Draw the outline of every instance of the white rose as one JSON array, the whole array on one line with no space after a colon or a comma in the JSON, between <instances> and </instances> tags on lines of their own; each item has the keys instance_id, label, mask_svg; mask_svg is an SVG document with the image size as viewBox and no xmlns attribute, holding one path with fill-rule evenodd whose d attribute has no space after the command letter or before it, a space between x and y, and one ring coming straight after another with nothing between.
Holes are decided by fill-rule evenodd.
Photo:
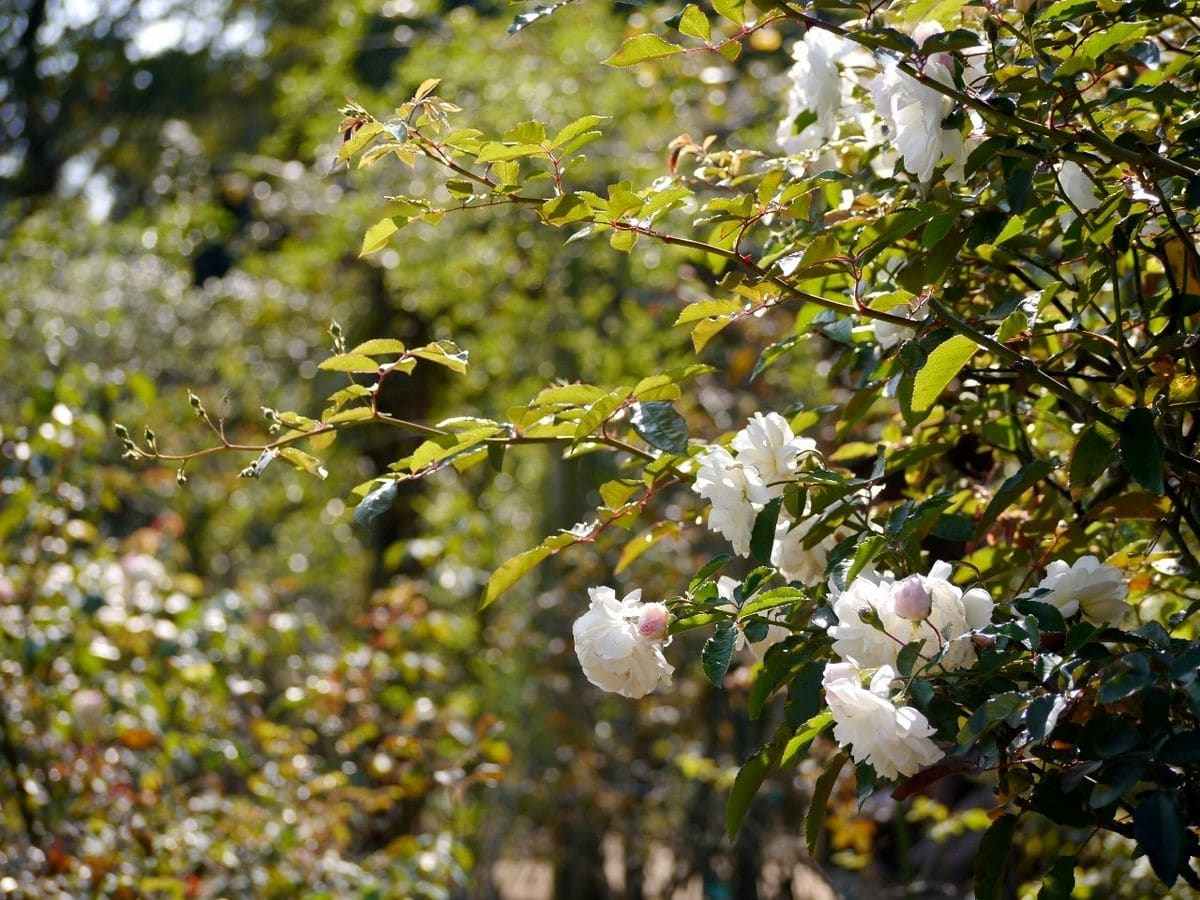
<instances>
[{"instance_id":1,"label":"white rose","mask_svg":"<svg viewBox=\"0 0 1200 900\"><path fill-rule=\"evenodd\" d=\"M660 682L669 684L674 670L662 654L662 639L648 637L640 633L639 626L644 623L652 624L652 630L665 634L665 628L659 630L656 623L665 609L659 610L660 604L642 604L640 600L641 590L634 590L619 602L612 588L606 587L589 587L590 605L588 611L574 622L573 631L576 653L584 673L590 682L604 690L634 699L642 697L654 690Z\"/></svg>"},{"instance_id":2,"label":"white rose","mask_svg":"<svg viewBox=\"0 0 1200 900\"><path fill-rule=\"evenodd\" d=\"M1102 563L1094 556L1086 555L1069 566L1065 561L1057 560L1047 565L1047 576L1036 586L1051 593L1035 598L1057 607L1065 618L1081 611L1084 617L1098 624L1119 625L1130 608L1127 599L1128 587L1120 570Z\"/></svg>"},{"instance_id":3,"label":"white rose","mask_svg":"<svg viewBox=\"0 0 1200 900\"><path fill-rule=\"evenodd\" d=\"M813 516L794 523L786 513L781 513L771 554L770 561L788 581L797 581L810 586L821 583L828 563L828 556L838 543L837 532L831 533L811 547L804 547L808 534L817 523L819 517Z\"/></svg>"},{"instance_id":4,"label":"white rose","mask_svg":"<svg viewBox=\"0 0 1200 900\"><path fill-rule=\"evenodd\" d=\"M834 721L834 738L841 747L848 748L854 761L870 763L879 775L888 778L912 775L921 768L936 762L944 756L930 738L934 730L924 715L912 707L897 707L890 701L890 687L897 674L889 665L879 668L872 677L869 690L862 686L860 669L852 662L827 664L823 680L827 702Z\"/></svg>"},{"instance_id":5,"label":"white rose","mask_svg":"<svg viewBox=\"0 0 1200 900\"><path fill-rule=\"evenodd\" d=\"M799 467L801 459L816 451L816 443L812 439L796 437L786 419L774 412L765 415L760 412L752 417L745 428L734 437L731 445L736 451L736 462L754 469L769 493L768 500L781 496L786 482L790 481Z\"/></svg>"},{"instance_id":6,"label":"white rose","mask_svg":"<svg viewBox=\"0 0 1200 900\"><path fill-rule=\"evenodd\" d=\"M978 657L969 635L990 623L994 605L986 591L976 588L965 592L948 581L953 568L947 563L938 561L927 576L916 575L897 584L892 573L859 575L834 602L833 608L839 622L828 630L834 639L833 650L843 658L853 658L865 667L894 666L900 649L909 642L921 640L920 654L930 659L945 647L938 667L947 672L972 666ZM909 591L914 578L928 596L930 607L928 617L919 622L912 621L897 608L900 593ZM863 621L860 613L873 608L883 625L883 632Z\"/></svg>"},{"instance_id":7,"label":"white rose","mask_svg":"<svg viewBox=\"0 0 1200 900\"><path fill-rule=\"evenodd\" d=\"M699 469L691 489L712 504L708 522L709 529L722 534L729 540L737 554L743 556L748 555L751 534L756 514L771 497L755 469L742 465L724 447L711 447L696 457Z\"/></svg>"}]
</instances>

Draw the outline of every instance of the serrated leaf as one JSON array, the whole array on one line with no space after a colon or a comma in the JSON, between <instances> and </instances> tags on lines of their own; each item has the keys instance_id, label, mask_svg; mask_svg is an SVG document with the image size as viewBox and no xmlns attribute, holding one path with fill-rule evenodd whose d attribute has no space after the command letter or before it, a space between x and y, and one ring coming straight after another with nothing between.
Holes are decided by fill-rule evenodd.
<instances>
[{"instance_id":1,"label":"serrated leaf","mask_svg":"<svg viewBox=\"0 0 1200 900\"><path fill-rule=\"evenodd\" d=\"M377 222L368 229L364 236L359 256L361 258L376 252L383 248L393 234L397 231L404 220L399 217L388 217Z\"/></svg>"},{"instance_id":2,"label":"serrated leaf","mask_svg":"<svg viewBox=\"0 0 1200 900\"><path fill-rule=\"evenodd\" d=\"M488 581L480 608L485 608L493 602L550 555L550 551L545 545L539 545L508 560L494 571Z\"/></svg>"},{"instance_id":3,"label":"serrated leaf","mask_svg":"<svg viewBox=\"0 0 1200 900\"><path fill-rule=\"evenodd\" d=\"M386 130L383 125L377 122L367 122L358 129L340 148L337 159L338 163L345 162L359 152Z\"/></svg>"},{"instance_id":4,"label":"serrated leaf","mask_svg":"<svg viewBox=\"0 0 1200 900\"><path fill-rule=\"evenodd\" d=\"M1095 425L1089 425L1080 434L1072 451L1069 467L1069 487L1073 490L1085 490L1094 485L1101 475L1115 459L1115 449L1111 440L1106 439Z\"/></svg>"},{"instance_id":5,"label":"serrated leaf","mask_svg":"<svg viewBox=\"0 0 1200 900\"><path fill-rule=\"evenodd\" d=\"M679 314L673 324L678 325L684 324L716 316L722 316L742 311L743 304L739 301L730 299L706 299L689 304Z\"/></svg>"},{"instance_id":6,"label":"serrated leaf","mask_svg":"<svg viewBox=\"0 0 1200 900\"><path fill-rule=\"evenodd\" d=\"M1155 791L1144 798L1135 808L1133 814L1133 832L1138 845L1146 854L1156 875L1169 887L1173 886L1183 866L1187 864L1185 839L1186 831L1178 797L1173 791Z\"/></svg>"},{"instance_id":7,"label":"serrated leaf","mask_svg":"<svg viewBox=\"0 0 1200 900\"><path fill-rule=\"evenodd\" d=\"M969 338L961 335L954 335L931 351L924 364L916 374L914 382L911 405L914 412L925 413L931 409L950 382L975 354L979 349L977 344Z\"/></svg>"},{"instance_id":8,"label":"serrated leaf","mask_svg":"<svg viewBox=\"0 0 1200 900\"><path fill-rule=\"evenodd\" d=\"M670 453L681 455L687 453L688 435L686 420L675 409L670 402L636 402L632 407L630 422L637 434L651 446Z\"/></svg>"},{"instance_id":9,"label":"serrated leaf","mask_svg":"<svg viewBox=\"0 0 1200 900\"><path fill-rule=\"evenodd\" d=\"M692 4L688 4L683 9L679 19L678 29L681 33L696 38L707 43L711 41L711 26L707 17L698 7Z\"/></svg>"},{"instance_id":10,"label":"serrated leaf","mask_svg":"<svg viewBox=\"0 0 1200 900\"><path fill-rule=\"evenodd\" d=\"M395 339L372 339L359 344L351 349L349 353L369 356L384 355L400 355L404 353L406 348L403 342Z\"/></svg>"},{"instance_id":11,"label":"serrated leaf","mask_svg":"<svg viewBox=\"0 0 1200 900\"><path fill-rule=\"evenodd\" d=\"M752 530L750 544L751 555L756 561L766 564L770 563L771 554L774 544L777 525L783 501L783 497L778 497L765 504L763 509L756 515Z\"/></svg>"},{"instance_id":12,"label":"serrated leaf","mask_svg":"<svg viewBox=\"0 0 1200 900\"><path fill-rule=\"evenodd\" d=\"M744 603L737 613L739 619L773 608L805 600L804 592L795 588L787 587L779 587L755 595Z\"/></svg>"},{"instance_id":13,"label":"serrated leaf","mask_svg":"<svg viewBox=\"0 0 1200 900\"><path fill-rule=\"evenodd\" d=\"M1013 815L1004 815L997 818L984 834L974 864L974 887L977 900L1000 900L1005 872L1012 847L1017 818Z\"/></svg>"},{"instance_id":14,"label":"serrated leaf","mask_svg":"<svg viewBox=\"0 0 1200 900\"><path fill-rule=\"evenodd\" d=\"M1059 858L1043 878L1041 887L1037 895L1037 900L1071 900L1075 884L1074 870L1076 862L1075 856L1065 856Z\"/></svg>"},{"instance_id":15,"label":"serrated leaf","mask_svg":"<svg viewBox=\"0 0 1200 900\"><path fill-rule=\"evenodd\" d=\"M393 480L369 492L354 509L354 520L361 525L367 525L390 507L394 502L398 492L398 483Z\"/></svg>"},{"instance_id":16,"label":"serrated leaf","mask_svg":"<svg viewBox=\"0 0 1200 900\"><path fill-rule=\"evenodd\" d=\"M411 356L426 360L448 368L459 374L464 374L468 366L469 353L451 341L443 340L410 351Z\"/></svg>"},{"instance_id":17,"label":"serrated leaf","mask_svg":"<svg viewBox=\"0 0 1200 900\"><path fill-rule=\"evenodd\" d=\"M1145 489L1157 495L1162 495L1164 491L1163 462L1165 447L1157 431L1154 413L1150 409L1138 407L1131 410L1122 422L1119 431L1119 444L1122 461L1136 482Z\"/></svg>"},{"instance_id":18,"label":"serrated leaf","mask_svg":"<svg viewBox=\"0 0 1200 900\"><path fill-rule=\"evenodd\" d=\"M752 802L773 764L773 760L776 750L769 744L753 756L741 767L735 779L726 808L726 833L731 841L736 836Z\"/></svg>"},{"instance_id":19,"label":"serrated leaf","mask_svg":"<svg viewBox=\"0 0 1200 900\"><path fill-rule=\"evenodd\" d=\"M811 801L805 816L804 828L808 852L814 859L817 844L823 828L825 812L832 789L842 769L849 758L847 751L841 751L831 759L815 784Z\"/></svg>"},{"instance_id":20,"label":"serrated leaf","mask_svg":"<svg viewBox=\"0 0 1200 900\"><path fill-rule=\"evenodd\" d=\"M592 218L592 211L582 199L573 194L567 193L548 200L541 208L542 217L548 224L558 227L575 222Z\"/></svg>"},{"instance_id":21,"label":"serrated leaf","mask_svg":"<svg viewBox=\"0 0 1200 900\"><path fill-rule=\"evenodd\" d=\"M713 5L713 10L720 15L738 25L744 25L746 20L745 13L745 0L714 0Z\"/></svg>"},{"instance_id":22,"label":"serrated leaf","mask_svg":"<svg viewBox=\"0 0 1200 900\"><path fill-rule=\"evenodd\" d=\"M589 132L601 123L607 120L608 116L592 115L585 115L563 127L554 137L551 143L552 148L556 149L585 133Z\"/></svg>"},{"instance_id":23,"label":"serrated leaf","mask_svg":"<svg viewBox=\"0 0 1200 900\"><path fill-rule=\"evenodd\" d=\"M732 660L738 632L730 622L720 624L714 633L704 644L701 653L702 668L705 674L713 684L719 688L724 687L724 680Z\"/></svg>"},{"instance_id":24,"label":"serrated leaf","mask_svg":"<svg viewBox=\"0 0 1200 900\"><path fill-rule=\"evenodd\" d=\"M641 534L628 541L625 545L614 569L614 574L620 574L637 559L659 542L668 537L677 537L682 529L678 522L658 522Z\"/></svg>"},{"instance_id":25,"label":"serrated leaf","mask_svg":"<svg viewBox=\"0 0 1200 900\"><path fill-rule=\"evenodd\" d=\"M698 322L692 330L691 338L695 350L698 354L714 336L730 324L733 320L729 318L707 318Z\"/></svg>"},{"instance_id":26,"label":"serrated leaf","mask_svg":"<svg viewBox=\"0 0 1200 900\"><path fill-rule=\"evenodd\" d=\"M668 42L655 34L647 33L628 38L619 49L604 61L605 64L616 67L626 67L645 61L667 57L682 52L683 48Z\"/></svg>"},{"instance_id":27,"label":"serrated leaf","mask_svg":"<svg viewBox=\"0 0 1200 900\"><path fill-rule=\"evenodd\" d=\"M370 407L362 406L358 406L333 413L323 420L327 424L337 424L361 421L367 420L373 418L375 414Z\"/></svg>"},{"instance_id":28,"label":"serrated leaf","mask_svg":"<svg viewBox=\"0 0 1200 900\"><path fill-rule=\"evenodd\" d=\"M356 373L376 373L379 368L379 363L370 357L359 354L338 354L324 360L318 364L318 369L325 371Z\"/></svg>"},{"instance_id":29,"label":"serrated leaf","mask_svg":"<svg viewBox=\"0 0 1200 900\"><path fill-rule=\"evenodd\" d=\"M533 405L540 405L563 404L581 406L588 405L606 394L602 388L588 384L554 385L544 389L534 398Z\"/></svg>"},{"instance_id":30,"label":"serrated leaf","mask_svg":"<svg viewBox=\"0 0 1200 900\"><path fill-rule=\"evenodd\" d=\"M297 469L305 472L323 480L327 477L328 472L319 459L294 447L284 447L279 452L279 456Z\"/></svg>"}]
</instances>

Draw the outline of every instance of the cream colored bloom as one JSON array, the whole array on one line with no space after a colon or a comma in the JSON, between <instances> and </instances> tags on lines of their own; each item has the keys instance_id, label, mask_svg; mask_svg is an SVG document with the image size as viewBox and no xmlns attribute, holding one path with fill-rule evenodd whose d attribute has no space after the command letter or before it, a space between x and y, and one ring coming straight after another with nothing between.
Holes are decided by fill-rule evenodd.
<instances>
[{"instance_id":1,"label":"cream colored bloom","mask_svg":"<svg viewBox=\"0 0 1200 900\"><path fill-rule=\"evenodd\" d=\"M828 555L838 544L838 536L836 530L810 547L806 547L805 543L809 533L818 521L819 517L812 516L795 523L786 513L782 511L777 527L770 561L785 579L811 586L818 584L823 580L828 562Z\"/></svg>"},{"instance_id":2,"label":"cream colored bloom","mask_svg":"<svg viewBox=\"0 0 1200 900\"><path fill-rule=\"evenodd\" d=\"M1127 601L1128 587L1120 570L1102 563L1095 556L1087 555L1070 565L1059 559L1047 565L1047 575L1036 588L1050 592L1034 599L1054 605L1066 618L1081 611L1084 617L1098 624L1120 625L1130 607Z\"/></svg>"},{"instance_id":3,"label":"cream colored bloom","mask_svg":"<svg viewBox=\"0 0 1200 900\"><path fill-rule=\"evenodd\" d=\"M712 504L708 522L709 529L722 534L729 540L738 555L747 556L756 512L771 498L756 471L743 466L723 447L715 446L697 456L696 461L700 467L691 489Z\"/></svg>"},{"instance_id":4,"label":"cream colored bloom","mask_svg":"<svg viewBox=\"0 0 1200 900\"><path fill-rule=\"evenodd\" d=\"M939 667L945 671L971 667L978 659L969 635L990 623L994 605L986 590L975 588L964 592L948 580L953 568L947 563L938 561L927 576L912 576L929 597L929 614L923 621L915 622L903 616L897 608L898 593L909 590L910 579L897 583L891 573L859 575L832 604L839 622L828 630L834 639L833 650L844 659L850 658L869 668L895 665L899 651L906 643L921 640L920 654L929 660L943 649ZM872 609L883 624L883 632L864 621L861 615Z\"/></svg>"},{"instance_id":5,"label":"cream colored bloom","mask_svg":"<svg viewBox=\"0 0 1200 900\"><path fill-rule=\"evenodd\" d=\"M924 715L913 707L895 707L890 698L891 684L896 677L895 670L889 666L880 667L871 678L869 689L862 687L862 671L854 661L826 665L823 681L827 702L834 721L834 738L841 747L848 748L854 761L872 764L878 774L886 778L912 775L924 766L934 764L944 755L931 740L934 730Z\"/></svg>"},{"instance_id":6,"label":"cream colored bloom","mask_svg":"<svg viewBox=\"0 0 1200 900\"><path fill-rule=\"evenodd\" d=\"M736 463L753 468L767 491L770 498L781 496L786 482L790 481L799 467L801 459L816 452L816 443L810 439L795 436L787 420L777 413L755 413L744 428L733 439L732 446L736 452Z\"/></svg>"},{"instance_id":7,"label":"cream colored bloom","mask_svg":"<svg viewBox=\"0 0 1200 900\"><path fill-rule=\"evenodd\" d=\"M661 616L660 604L644 604L640 602L641 590L634 590L619 602L613 589L603 586L588 588L591 602L588 610L574 622L573 633L576 653L584 673L590 682L604 690L634 699L640 698L651 692L661 683L670 684L673 668L663 656L661 639L649 637L640 632L640 626L645 625L651 633L665 634L665 628L659 628Z\"/></svg>"},{"instance_id":8,"label":"cream colored bloom","mask_svg":"<svg viewBox=\"0 0 1200 900\"><path fill-rule=\"evenodd\" d=\"M937 165L944 161L951 163L944 174L948 181L962 181L968 150L960 128L945 128L942 124L954 109L954 102L933 88L923 84L902 71L893 63L886 63L882 73L871 82L870 88L877 112L901 156L906 170L924 184L930 183ZM934 53L926 59L923 71L926 78L948 87L954 87L954 60L948 53ZM919 47L929 37L944 30L936 23L924 23L914 30L913 37ZM968 84L985 76L972 51L967 50L968 64L964 79Z\"/></svg>"}]
</instances>

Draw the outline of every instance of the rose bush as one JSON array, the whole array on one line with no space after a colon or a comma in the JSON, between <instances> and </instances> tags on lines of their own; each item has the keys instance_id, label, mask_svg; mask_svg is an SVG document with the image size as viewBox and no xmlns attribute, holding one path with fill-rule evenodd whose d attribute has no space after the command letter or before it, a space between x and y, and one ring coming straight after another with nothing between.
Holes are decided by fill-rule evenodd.
<instances>
[{"instance_id":1,"label":"rose bush","mask_svg":"<svg viewBox=\"0 0 1200 900\"><path fill-rule=\"evenodd\" d=\"M322 474L312 448L344 428L386 424L423 438L385 474L359 485L355 517L364 525L393 502L399 482L492 461L518 445L559 445L568 456L609 452L617 472L600 486L595 522L557 533L496 569L482 599L489 605L541 562L575 544L601 544L647 517L649 529L621 542L617 567L634 579L652 546L675 533L709 541L701 523L728 543L667 605L673 634L711 628L699 664L713 684L724 685L737 647L787 628L754 670L749 706L756 717L782 692L811 715L779 723L775 736L741 771L733 787L727 826L735 834L767 773L789 768L825 734L849 753L862 797L891 780L901 799L966 770L992 786L996 801L976 866L978 897L997 896L1015 828L1033 818L1131 839L1164 883L1199 883L1195 826L1200 822L1200 649L1195 632L1200 515L1196 206L1200 198L1194 21L1173 4L1066 0L1020 9L946 1L885 9L843 1L816 8L765 0L757 11L725 1L678 10L672 41L638 24L605 62L645 78L701 54L710 60L701 76L729 84L770 57L771 34L793 54L779 63L783 123L746 122L722 139L663 135L664 171L648 185L590 183L581 149L621 126L595 114L553 127L527 120L498 135L458 125L459 109L430 78L388 118L351 103L343 112L341 162L397 163L421 170L411 195L391 197L388 214L365 234L363 255L381 250L398 230L486 206L529 210L541 223L629 254L641 246L679 269L678 307L664 323L687 327L702 364L654 373L632 385L552 384L499 419L467 414L435 424L404 419L381 403L384 383L431 364L461 374L468 355L446 339L412 348L385 335L349 347L339 326L321 368L349 379L313 417L272 411L273 438L236 450ZM600 688L636 698L670 683L656 606L648 634L640 631L639 595L598 588L574 632L585 674ZM779 408L737 422L709 399L723 364L749 395L770 395ZM806 815L810 844L820 836L825 803L847 755L835 755ZM166 455L120 431L129 457L183 463L200 454ZM837 405L805 405L814 372L830 383ZM1052 868L1057 885L1074 876L1069 853ZM743 330L758 342L745 362ZM551 11L519 17L516 30Z\"/></svg>"}]
</instances>

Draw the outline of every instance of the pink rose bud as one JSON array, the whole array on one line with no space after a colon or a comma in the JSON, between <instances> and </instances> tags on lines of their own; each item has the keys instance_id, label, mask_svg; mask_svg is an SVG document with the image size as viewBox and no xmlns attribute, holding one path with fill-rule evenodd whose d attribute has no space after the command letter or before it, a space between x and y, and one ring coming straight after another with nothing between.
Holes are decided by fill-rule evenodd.
<instances>
[{"instance_id":1,"label":"pink rose bud","mask_svg":"<svg viewBox=\"0 0 1200 900\"><path fill-rule=\"evenodd\" d=\"M637 628L638 634L645 639L653 641L662 640L666 635L669 622L669 613L665 605L661 603L648 603L643 606L639 616Z\"/></svg>"},{"instance_id":2,"label":"pink rose bud","mask_svg":"<svg viewBox=\"0 0 1200 900\"><path fill-rule=\"evenodd\" d=\"M916 622L922 621L929 617L931 610L931 597L920 576L912 575L896 584L893 595L894 611L900 617Z\"/></svg>"}]
</instances>

